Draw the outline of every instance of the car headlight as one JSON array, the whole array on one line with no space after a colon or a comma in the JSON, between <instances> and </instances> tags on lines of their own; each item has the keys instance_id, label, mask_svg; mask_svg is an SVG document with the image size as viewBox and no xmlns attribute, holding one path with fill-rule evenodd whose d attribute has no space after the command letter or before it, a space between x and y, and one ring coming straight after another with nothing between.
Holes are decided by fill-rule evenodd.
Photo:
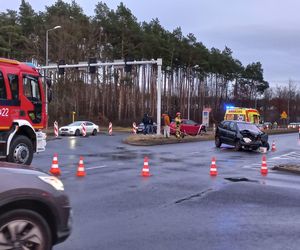
<instances>
[{"instance_id":1,"label":"car headlight","mask_svg":"<svg viewBox=\"0 0 300 250\"><path fill-rule=\"evenodd\" d=\"M40 179L45 182L49 184L57 190L60 191L64 191L64 186L62 182L57 178L54 176L39 176L39 180Z\"/></svg>"},{"instance_id":2,"label":"car headlight","mask_svg":"<svg viewBox=\"0 0 300 250\"><path fill-rule=\"evenodd\" d=\"M249 138L246 137L242 139L247 143L250 143L252 140Z\"/></svg>"}]
</instances>

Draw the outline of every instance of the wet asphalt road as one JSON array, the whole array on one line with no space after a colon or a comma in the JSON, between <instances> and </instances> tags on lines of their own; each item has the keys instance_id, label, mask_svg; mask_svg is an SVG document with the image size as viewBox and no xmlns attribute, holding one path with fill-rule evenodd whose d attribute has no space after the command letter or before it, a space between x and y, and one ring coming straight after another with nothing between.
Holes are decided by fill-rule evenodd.
<instances>
[{"instance_id":1,"label":"wet asphalt road","mask_svg":"<svg viewBox=\"0 0 300 250\"><path fill-rule=\"evenodd\" d=\"M124 144L120 141L128 134L118 134L111 136L101 134L95 137L82 138L66 137L48 142L47 151L35 156L33 164L46 171L50 169L53 154L57 152L65 188L70 197L74 212L73 232L68 240L54 248L67 250L112 249L264 249L299 249L300 217L299 213L300 201L300 185L299 176L270 170L268 176L262 178L260 171L262 154L253 152L235 152L232 148L224 146L220 149L215 148L213 141L142 147L132 146ZM300 145L297 134L271 136L269 142L275 140L277 152L267 152L267 161L268 167L281 163L300 163ZM84 160L87 176L79 179L75 176L80 155L84 156ZM151 177L145 178L140 176L143 165L143 158L146 154L149 158L149 162ZM217 159L218 176L214 178L209 176L209 171L212 155ZM250 181L232 182L224 178L246 178Z\"/></svg>"}]
</instances>

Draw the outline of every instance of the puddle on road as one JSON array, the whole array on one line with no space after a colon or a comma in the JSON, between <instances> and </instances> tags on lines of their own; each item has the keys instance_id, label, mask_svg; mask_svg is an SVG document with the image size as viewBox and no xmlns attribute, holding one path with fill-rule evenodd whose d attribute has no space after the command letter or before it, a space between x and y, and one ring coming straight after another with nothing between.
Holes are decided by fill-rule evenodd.
<instances>
[{"instance_id":1,"label":"puddle on road","mask_svg":"<svg viewBox=\"0 0 300 250\"><path fill-rule=\"evenodd\" d=\"M83 154L84 157L89 157L102 158L110 160L126 160L139 159L143 160L143 158L147 156L150 160L152 159L155 154L145 151L144 152L128 150L124 147L120 146L121 147L116 147L117 151L96 153L87 154Z\"/></svg>"},{"instance_id":2,"label":"puddle on road","mask_svg":"<svg viewBox=\"0 0 300 250\"><path fill-rule=\"evenodd\" d=\"M105 152L107 153L103 153L87 154L82 156L89 157L93 157L108 158L112 160L128 160L137 158L137 154L136 153L128 152L117 153L113 152Z\"/></svg>"},{"instance_id":3,"label":"puddle on road","mask_svg":"<svg viewBox=\"0 0 300 250\"><path fill-rule=\"evenodd\" d=\"M170 167L167 167L163 169L166 170L174 172L187 172L190 170L186 168L177 167L179 168Z\"/></svg>"},{"instance_id":4,"label":"puddle on road","mask_svg":"<svg viewBox=\"0 0 300 250\"><path fill-rule=\"evenodd\" d=\"M247 179L249 178L241 177L228 177L223 179L233 182L258 182L258 181Z\"/></svg>"},{"instance_id":5,"label":"puddle on road","mask_svg":"<svg viewBox=\"0 0 300 250\"><path fill-rule=\"evenodd\" d=\"M160 161L165 162L169 162L174 163L183 162L183 159L181 158L174 158L160 157L160 159L159 157Z\"/></svg>"}]
</instances>

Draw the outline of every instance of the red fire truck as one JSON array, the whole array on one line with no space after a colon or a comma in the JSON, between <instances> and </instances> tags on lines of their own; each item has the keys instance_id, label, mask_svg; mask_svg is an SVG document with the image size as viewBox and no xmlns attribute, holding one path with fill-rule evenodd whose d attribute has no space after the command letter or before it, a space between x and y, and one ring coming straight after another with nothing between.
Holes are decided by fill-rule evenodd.
<instances>
[{"instance_id":1,"label":"red fire truck","mask_svg":"<svg viewBox=\"0 0 300 250\"><path fill-rule=\"evenodd\" d=\"M0 58L0 160L4 160L28 165L31 164L34 152L40 152L45 150L46 142L46 134L41 131L46 125L47 119L45 105L45 97L42 84L42 78L38 71L25 63L21 63L15 60Z\"/></svg>"}]
</instances>

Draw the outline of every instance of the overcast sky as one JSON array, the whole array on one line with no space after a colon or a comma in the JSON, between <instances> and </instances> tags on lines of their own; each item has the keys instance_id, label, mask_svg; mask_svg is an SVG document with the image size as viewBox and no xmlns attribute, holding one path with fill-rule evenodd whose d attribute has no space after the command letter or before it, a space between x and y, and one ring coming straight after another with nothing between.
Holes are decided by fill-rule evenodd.
<instances>
[{"instance_id":1,"label":"overcast sky","mask_svg":"<svg viewBox=\"0 0 300 250\"><path fill-rule=\"evenodd\" d=\"M226 46L233 50L233 56L238 59L245 65L253 62L260 61L263 65L265 80L269 81L273 86L287 83L289 79L293 80L297 85L300 85L300 0L124 0L123 2L132 12L140 22L145 21L149 22L152 18L158 18L162 26L166 29L170 31L180 26L184 34L192 33L208 48L215 47L221 50ZM90 16L94 15L94 7L98 1L94 0L77 0L76 2L82 7L85 13ZM45 5L49 6L56 2L53 0L27 0L31 5L35 11L45 11ZM18 10L22 0L1 0L1 11L8 9ZM120 1L114 0L108 0L104 1L110 9L115 9L119 5ZM71 2L71 0L65 0L65 2Z\"/></svg>"}]
</instances>

